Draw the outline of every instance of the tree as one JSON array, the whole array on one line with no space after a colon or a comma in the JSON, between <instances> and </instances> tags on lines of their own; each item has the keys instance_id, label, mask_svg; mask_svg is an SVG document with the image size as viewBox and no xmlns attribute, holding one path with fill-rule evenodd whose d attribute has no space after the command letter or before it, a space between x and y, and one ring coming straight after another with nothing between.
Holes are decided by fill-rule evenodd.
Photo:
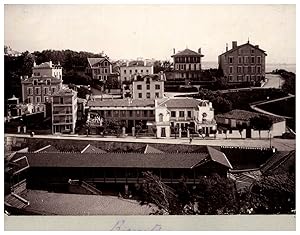
<instances>
[{"instance_id":1,"label":"tree","mask_svg":"<svg viewBox=\"0 0 300 235\"><path fill-rule=\"evenodd\" d=\"M272 120L267 116L263 115L258 115L260 116L256 116L250 119L250 125L255 129L259 131L259 138L261 138L261 130L266 130L270 131L271 128L273 123L272 124Z\"/></svg>"}]
</instances>

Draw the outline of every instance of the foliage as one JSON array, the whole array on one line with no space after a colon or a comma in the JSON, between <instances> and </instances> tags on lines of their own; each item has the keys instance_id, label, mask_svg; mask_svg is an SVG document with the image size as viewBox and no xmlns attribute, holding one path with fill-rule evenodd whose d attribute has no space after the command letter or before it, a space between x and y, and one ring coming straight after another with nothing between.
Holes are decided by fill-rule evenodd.
<instances>
[{"instance_id":1,"label":"foliage","mask_svg":"<svg viewBox=\"0 0 300 235\"><path fill-rule=\"evenodd\" d=\"M259 130L259 132L262 130L270 130L272 126L272 120L267 116L263 115L259 115L259 116L254 117L250 119L250 124L254 129Z\"/></svg>"},{"instance_id":2,"label":"foliage","mask_svg":"<svg viewBox=\"0 0 300 235\"><path fill-rule=\"evenodd\" d=\"M274 74L278 74L284 79L284 83L282 87L283 90L288 93L295 94L296 88L296 76L293 72L289 72L285 70L281 69L273 71Z\"/></svg>"}]
</instances>

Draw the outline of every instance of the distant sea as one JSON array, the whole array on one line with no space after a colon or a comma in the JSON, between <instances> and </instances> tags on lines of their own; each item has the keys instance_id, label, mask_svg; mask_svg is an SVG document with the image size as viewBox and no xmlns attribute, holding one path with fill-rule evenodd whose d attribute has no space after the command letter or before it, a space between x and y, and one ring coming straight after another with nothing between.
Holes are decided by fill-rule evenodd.
<instances>
[{"instance_id":1,"label":"distant sea","mask_svg":"<svg viewBox=\"0 0 300 235\"><path fill-rule=\"evenodd\" d=\"M296 74L296 64L281 64L271 63L267 63L266 66L266 72L272 72L274 70L279 69L283 69L287 71L292 72ZM207 61L203 61L202 64L202 68L205 69L214 68L218 68L218 63L216 62Z\"/></svg>"}]
</instances>

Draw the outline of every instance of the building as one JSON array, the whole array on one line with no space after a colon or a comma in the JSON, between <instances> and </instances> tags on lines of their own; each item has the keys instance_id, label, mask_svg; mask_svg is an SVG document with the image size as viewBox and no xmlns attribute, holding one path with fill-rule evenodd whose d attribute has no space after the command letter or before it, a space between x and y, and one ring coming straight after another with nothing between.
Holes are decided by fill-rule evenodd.
<instances>
[{"instance_id":1,"label":"building","mask_svg":"<svg viewBox=\"0 0 300 235\"><path fill-rule=\"evenodd\" d=\"M52 94L52 133L75 133L75 127L77 119L77 92L76 92L71 89L62 89Z\"/></svg>"},{"instance_id":2,"label":"building","mask_svg":"<svg viewBox=\"0 0 300 235\"><path fill-rule=\"evenodd\" d=\"M201 48L199 48L198 52L193 51L189 49L186 49L175 54L175 48L174 51L174 55L170 56L173 58L174 62L174 75L171 77L175 80L180 81L184 81L185 85L189 85L191 81L200 81L201 79L201 58L205 56L201 53Z\"/></svg>"},{"instance_id":3,"label":"building","mask_svg":"<svg viewBox=\"0 0 300 235\"><path fill-rule=\"evenodd\" d=\"M148 124L154 123L155 119L155 104L154 100L115 99L113 100L92 100L88 101L88 106L89 110L88 117L88 121L93 128L93 126L96 128L102 126L103 120L110 121L108 120L121 121L126 129L126 133L132 133L132 128L138 126L136 125L141 125L143 129L146 129Z\"/></svg>"},{"instance_id":4,"label":"building","mask_svg":"<svg viewBox=\"0 0 300 235\"><path fill-rule=\"evenodd\" d=\"M123 84L123 82L127 82L127 84L130 84L134 79L134 75L144 76L145 75L149 75L154 73L153 63L145 61L139 60L135 60L137 61L132 61L124 63L120 66L120 83Z\"/></svg>"},{"instance_id":5,"label":"building","mask_svg":"<svg viewBox=\"0 0 300 235\"><path fill-rule=\"evenodd\" d=\"M107 57L101 57L97 58L87 58L88 62L88 66L86 70L87 74L89 74L93 80L96 80L106 82L109 77L112 76L113 72L112 71L112 64Z\"/></svg>"},{"instance_id":6,"label":"building","mask_svg":"<svg viewBox=\"0 0 300 235\"><path fill-rule=\"evenodd\" d=\"M85 100L87 99L77 98L77 105L78 103L77 112L77 120L85 120L86 116L86 108L87 100Z\"/></svg>"},{"instance_id":7,"label":"building","mask_svg":"<svg viewBox=\"0 0 300 235\"><path fill-rule=\"evenodd\" d=\"M216 129L216 122L214 118L214 110L212 106L212 103L206 100L201 100L190 98L185 97L183 98L175 97L173 98L168 98L157 100L155 104L155 122L157 129L157 137L169 137L173 134L177 134L181 137L189 137L190 128L194 130L194 132L201 133L207 136L213 133Z\"/></svg>"},{"instance_id":8,"label":"building","mask_svg":"<svg viewBox=\"0 0 300 235\"><path fill-rule=\"evenodd\" d=\"M34 104L44 103L48 101L53 93L61 89L62 85L62 67L58 62L57 66L50 61L37 65L34 61L33 71L32 76L28 78L28 76L21 77L22 93L22 99L24 103L30 103Z\"/></svg>"},{"instance_id":9,"label":"building","mask_svg":"<svg viewBox=\"0 0 300 235\"><path fill-rule=\"evenodd\" d=\"M283 118L269 115L261 114L255 112L251 112L244 110L235 109L223 114L219 114L215 117L218 124L219 125L227 126L233 129L237 129L239 127L245 127L245 128L249 127L246 134L248 139L249 138L253 138L253 136L251 136L251 132L250 128L252 128L250 122L251 118L262 116L265 116L269 118L272 122L272 127L270 128L270 132L273 137L278 136L282 136L286 131L286 120Z\"/></svg>"},{"instance_id":10,"label":"building","mask_svg":"<svg viewBox=\"0 0 300 235\"><path fill-rule=\"evenodd\" d=\"M267 55L264 50L260 49L258 45L253 45L248 42L237 47L237 41L232 41L232 49L228 51L228 46L226 46L226 51L218 57L219 68L223 70L224 76L229 83L251 83L260 82L265 76L265 58Z\"/></svg>"},{"instance_id":11,"label":"building","mask_svg":"<svg viewBox=\"0 0 300 235\"><path fill-rule=\"evenodd\" d=\"M123 84L122 87L123 94L123 98L127 98L127 97L135 99L150 99L163 98L164 96L164 90L165 74L161 72L162 73L156 74L146 75L140 76L142 75L134 75L134 79L132 83L133 84Z\"/></svg>"}]
</instances>

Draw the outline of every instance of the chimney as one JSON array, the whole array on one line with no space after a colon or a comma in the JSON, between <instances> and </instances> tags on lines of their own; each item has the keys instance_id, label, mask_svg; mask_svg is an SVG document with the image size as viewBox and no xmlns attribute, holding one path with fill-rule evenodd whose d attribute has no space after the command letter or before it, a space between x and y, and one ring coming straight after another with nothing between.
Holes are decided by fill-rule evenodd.
<instances>
[{"instance_id":1,"label":"chimney","mask_svg":"<svg viewBox=\"0 0 300 235\"><path fill-rule=\"evenodd\" d=\"M173 54L175 54L175 48L173 48Z\"/></svg>"},{"instance_id":2,"label":"chimney","mask_svg":"<svg viewBox=\"0 0 300 235\"><path fill-rule=\"evenodd\" d=\"M236 48L237 46L237 41L232 41L232 49Z\"/></svg>"},{"instance_id":3,"label":"chimney","mask_svg":"<svg viewBox=\"0 0 300 235\"><path fill-rule=\"evenodd\" d=\"M146 60L144 60L144 66L146 66Z\"/></svg>"},{"instance_id":4,"label":"chimney","mask_svg":"<svg viewBox=\"0 0 300 235\"><path fill-rule=\"evenodd\" d=\"M226 43L226 53L228 50L228 43Z\"/></svg>"},{"instance_id":5,"label":"chimney","mask_svg":"<svg viewBox=\"0 0 300 235\"><path fill-rule=\"evenodd\" d=\"M199 48L198 51L199 54L201 54L201 48Z\"/></svg>"},{"instance_id":6,"label":"chimney","mask_svg":"<svg viewBox=\"0 0 300 235\"><path fill-rule=\"evenodd\" d=\"M50 59L49 64L51 68L52 66L52 61Z\"/></svg>"},{"instance_id":7,"label":"chimney","mask_svg":"<svg viewBox=\"0 0 300 235\"><path fill-rule=\"evenodd\" d=\"M255 48L259 48L259 45L255 45Z\"/></svg>"},{"instance_id":8,"label":"chimney","mask_svg":"<svg viewBox=\"0 0 300 235\"><path fill-rule=\"evenodd\" d=\"M34 60L33 66L36 67L36 61Z\"/></svg>"},{"instance_id":9,"label":"chimney","mask_svg":"<svg viewBox=\"0 0 300 235\"><path fill-rule=\"evenodd\" d=\"M129 61L127 61L126 64L127 68L129 65Z\"/></svg>"}]
</instances>

